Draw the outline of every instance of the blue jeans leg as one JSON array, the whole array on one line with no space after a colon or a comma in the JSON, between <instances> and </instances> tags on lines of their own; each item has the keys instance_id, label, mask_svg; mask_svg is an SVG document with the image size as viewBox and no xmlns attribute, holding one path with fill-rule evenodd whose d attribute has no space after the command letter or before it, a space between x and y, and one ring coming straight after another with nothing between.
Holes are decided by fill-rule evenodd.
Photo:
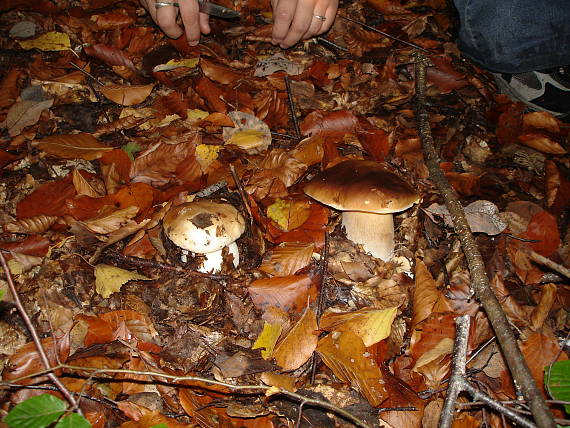
<instances>
[{"instance_id":1,"label":"blue jeans leg","mask_svg":"<svg viewBox=\"0 0 570 428\"><path fill-rule=\"evenodd\" d=\"M463 55L489 71L507 73L520 73L570 65L570 0L454 0L460 19L460 27L458 43Z\"/></svg>"}]
</instances>

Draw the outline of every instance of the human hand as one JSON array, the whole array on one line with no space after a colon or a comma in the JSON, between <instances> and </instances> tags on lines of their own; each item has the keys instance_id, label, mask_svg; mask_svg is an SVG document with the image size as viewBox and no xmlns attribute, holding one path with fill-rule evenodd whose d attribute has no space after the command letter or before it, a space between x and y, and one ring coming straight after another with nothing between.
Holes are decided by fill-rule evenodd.
<instances>
[{"instance_id":1,"label":"human hand","mask_svg":"<svg viewBox=\"0 0 570 428\"><path fill-rule=\"evenodd\" d=\"M338 7L338 0L271 0L273 11L274 20L272 40L274 44L278 44L283 48L289 48L302 39L304 40L325 32L330 29L334 21Z\"/></svg>"},{"instance_id":2,"label":"human hand","mask_svg":"<svg viewBox=\"0 0 570 428\"><path fill-rule=\"evenodd\" d=\"M200 13L197 0L183 0L179 1L179 8L172 5L166 5L156 8L156 0L140 0L141 4L149 13L154 21L168 37L177 38L185 33L189 44L193 46L197 45L199 41L201 33L205 34L209 34L211 30L209 24L209 14ZM177 21L178 15L180 15L182 22L182 28Z\"/></svg>"}]
</instances>

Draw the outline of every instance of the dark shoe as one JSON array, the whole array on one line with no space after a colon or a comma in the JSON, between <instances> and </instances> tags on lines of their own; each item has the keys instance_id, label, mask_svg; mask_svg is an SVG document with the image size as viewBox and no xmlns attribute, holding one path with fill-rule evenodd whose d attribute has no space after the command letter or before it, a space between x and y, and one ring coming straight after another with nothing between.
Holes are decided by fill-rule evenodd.
<instances>
[{"instance_id":1,"label":"dark shoe","mask_svg":"<svg viewBox=\"0 0 570 428\"><path fill-rule=\"evenodd\" d=\"M501 91L515 99L524 102L531 110L547 111L557 117L564 117L570 114L570 67L561 67L554 70L533 71L519 74L494 74L497 83Z\"/></svg>"}]
</instances>

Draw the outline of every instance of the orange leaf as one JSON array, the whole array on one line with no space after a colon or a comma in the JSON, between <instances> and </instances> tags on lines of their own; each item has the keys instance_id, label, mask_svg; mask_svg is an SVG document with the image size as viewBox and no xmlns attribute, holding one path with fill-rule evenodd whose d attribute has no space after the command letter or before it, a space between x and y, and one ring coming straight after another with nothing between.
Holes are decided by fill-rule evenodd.
<instances>
[{"instance_id":1,"label":"orange leaf","mask_svg":"<svg viewBox=\"0 0 570 428\"><path fill-rule=\"evenodd\" d=\"M151 93L154 87L154 83L146 85L108 85L100 88L100 92L108 99L120 105L130 106L138 104L144 101Z\"/></svg>"},{"instance_id":2,"label":"orange leaf","mask_svg":"<svg viewBox=\"0 0 570 428\"><path fill-rule=\"evenodd\" d=\"M121 180L125 181L129 181L129 175L132 164L132 162L128 155L124 150L120 149L114 149L110 151L105 153L99 160L102 164L107 165L114 164L117 171Z\"/></svg>"},{"instance_id":3,"label":"orange leaf","mask_svg":"<svg viewBox=\"0 0 570 428\"><path fill-rule=\"evenodd\" d=\"M196 92L205 99L210 109L216 112L227 113L228 109L226 103L223 102L221 98L223 97L223 91L214 84L211 80L206 77L202 77L197 83L195 87ZM229 126L233 125L233 123Z\"/></svg>"},{"instance_id":4,"label":"orange leaf","mask_svg":"<svg viewBox=\"0 0 570 428\"><path fill-rule=\"evenodd\" d=\"M556 134L560 132L560 122L550 113L542 111L543 112L533 112L527 113L523 115L523 125L524 129L533 128L537 128L544 129L552 133Z\"/></svg>"},{"instance_id":5,"label":"orange leaf","mask_svg":"<svg viewBox=\"0 0 570 428\"><path fill-rule=\"evenodd\" d=\"M38 140L33 140L32 145L37 147L41 150L58 157L66 159L77 159L92 160L100 158L107 152L113 150L113 148L101 143L94 137L90 134L86 133L78 133L80 134L54 135Z\"/></svg>"},{"instance_id":6,"label":"orange leaf","mask_svg":"<svg viewBox=\"0 0 570 428\"><path fill-rule=\"evenodd\" d=\"M150 208L152 205L154 193L152 187L145 183L133 183L122 188L110 197L115 201L117 208L125 208L131 206L135 206L139 208L139 212L143 212Z\"/></svg>"},{"instance_id":7,"label":"orange leaf","mask_svg":"<svg viewBox=\"0 0 570 428\"><path fill-rule=\"evenodd\" d=\"M90 20L96 24L97 30L110 30L128 27L136 21L122 10L120 11L115 11L91 16Z\"/></svg>"},{"instance_id":8,"label":"orange leaf","mask_svg":"<svg viewBox=\"0 0 570 428\"><path fill-rule=\"evenodd\" d=\"M557 250L560 245L560 236L556 219L553 215L546 211L542 211L532 217L527 227L527 231L520 235L521 237L540 241L538 242L533 242L528 244L532 249L543 256L548 257Z\"/></svg>"},{"instance_id":9,"label":"orange leaf","mask_svg":"<svg viewBox=\"0 0 570 428\"><path fill-rule=\"evenodd\" d=\"M442 93L448 93L466 86L468 82L463 74L455 70L452 65L449 56L435 55L431 55L430 60L434 63L435 67L429 67L427 70L427 78L430 83L434 83Z\"/></svg>"},{"instance_id":10,"label":"orange leaf","mask_svg":"<svg viewBox=\"0 0 570 428\"><path fill-rule=\"evenodd\" d=\"M292 243L286 242L274 248L266 253L259 269L267 274L277 276L285 276L292 275L309 264L314 250L314 244L310 243Z\"/></svg>"},{"instance_id":11,"label":"orange leaf","mask_svg":"<svg viewBox=\"0 0 570 428\"><path fill-rule=\"evenodd\" d=\"M383 385L384 381L379 368L376 363L371 354L367 352L361 338L349 331L340 333L334 332L320 340L316 349L323 361L333 372L342 381L350 383L352 387L360 391L372 406L378 406L384 400L386 392Z\"/></svg>"},{"instance_id":12,"label":"orange leaf","mask_svg":"<svg viewBox=\"0 0 570 428\"><path fill-rule=\"evenodd\" d=\"M218 64L214 63L203 58L201 58L200 62L200 66L205 76L214 81L225 85L232 84L236 84L240 80L242 80L245 76L241 73L237 72L231 68Z\"/></svg>"},{"instance_id":13,"label":"orange leaf","mask_svg":"<svg viewBox=\"0 0 570 428\"><path fill-rule=\"evenodd\" d=\"M313 300L316 296L316 286L309 275L292 275L288 276L260 279L253 281L247 289L255 306L261 310L265 310L270 306L277 307L287 312L299 312L303 310L309 302Z\"/></svg>"},{"instance_id":14,"label":"orange leaf","mask_svg":"<svg viewBox=\"0 0 570 428\"><path fill-rule=\"evenodd\" d=\"M44 214L46 215L59 216L67 214L67 210L65 204L66 199L73 198L76 194L72 179L72 175L68 174L65 178L58 180L49 182L42 184L34 191L19 202L16 209L17 217L19 219L37 216Z\"/></svg>"},{"instance_id":15,"label":"orange leaf","mask_svg":"<svg viewBox=\"0 0 570 428\"><path fill-rule=\"evenodd\" d=\"M372 159L377 161L382 162L388 154L393 144L393 133L388 133L379 129L377 130L367 130L359 133L359 138L362 145Z\"/></svg>"},{"instance_id":16,"label":"orange leaf","mask_svg":"<svg viewBox=\"0 0 570 428\"><path fill-rule=\"evenodd\" d=\"M445 298L439 290L438 290L434 279L422 260L416 258L415 285L413 295L413 317L411 327L412 329L421 322L427 319L432 314L437 301L444 302ZM448 305L444 305L443 307L449 309Z\"/></svg>"},{"instance_id":17,"label":"orange leaf","mask_svg":"<svg viewBox=\"0 0 570 428\"><path fill-rule=\"evenodd\" d=\"M290 371L295 370L303 365L312 355L317 345L318 340L317 331L318 327L316 317L313 311L307 308L303 315L295 325L287 334L276 346L273 355L278 365L285 371Z\"/></svg>"}]
</instances>

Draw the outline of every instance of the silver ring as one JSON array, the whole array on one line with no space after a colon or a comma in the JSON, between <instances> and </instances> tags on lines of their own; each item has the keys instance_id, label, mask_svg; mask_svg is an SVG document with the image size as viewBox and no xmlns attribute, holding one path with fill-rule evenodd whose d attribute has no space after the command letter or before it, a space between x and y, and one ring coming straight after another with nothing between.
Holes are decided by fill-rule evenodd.
<instances>
[{"instance_id":1,"label":"silver ring","mask_svg":"<svg viewBox=\"0 0 570 428\"><path fill-rule=\"evenodd\" d=\"M323 22L327 20L326 16L320 15L313 15L315 19L317 19Z\"/></svg>"},{"instance_id":2,"label":"silver ring","mask_svg":"<svg viewBox=\"0 0 570 428\"><path fill-rule=\"evenodd\" d=\"M158 1L160 2L155 2L155 8L158 9L162 7L171 6L178 7L179 5L179 4L174 2L170 2Z\"/></svg>"}]
</instances>

